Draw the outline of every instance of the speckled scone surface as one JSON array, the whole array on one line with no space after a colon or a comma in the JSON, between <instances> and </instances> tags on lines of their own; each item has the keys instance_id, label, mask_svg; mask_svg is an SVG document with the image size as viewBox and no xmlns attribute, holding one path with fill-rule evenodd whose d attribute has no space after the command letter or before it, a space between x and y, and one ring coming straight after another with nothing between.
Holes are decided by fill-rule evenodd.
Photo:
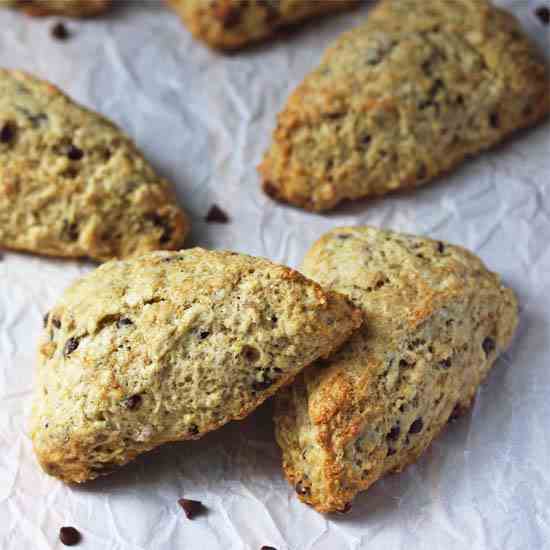
<instances>
[{"instance_id":1,"label":"speckled scone surface","mask_svg":"<svg viewBox=\"0 0 550 550\"><path fill-rule=\"evenodd\" d=\"M271 196L307 209L319 211L331 208L344 199L378 196L398 189L418 186L449 170L471 155L493 146L515 130L534 124L550 111L550 81L543 63L511 14L493 7L485 0L382 0L363 24L340 37L326 52L321 63L292 94L279 117L272 143L260 167L264 190Z\"/></svg>"},{"instance_id":2,"label":"speckled scone surface","mask_svg":"<svg viewBox=\"0 0 550 550\"><path fill-rule=\"evenodd\" d=\"M181 247L189 226L185 213L177 206L175 196L168 183L157 175L128 137L106 119L78 105L51 84L18 71L0 70L0 246L47 255L70 257L86 256L100 261L135 256L156 249L176 249Z\"/></svg>"},{"instance_id":3,"label":"speckled scone surface","mask_svg":"<svg viewBox=\"0 0 550 550\"><path fill-rule=\"evenodd\" d=\"M261 259L234 253L193 249L179 252L155 252L133 260L108 262L76 283L64 295L59 304L49 312L40 351L32 421L32 438L38 458L45 471L68 482L80 482L93 478L133 459L136 455L168 441L197 438L231 420L244 417L303 368L339 347L362 322L362 315L345 297L323 289L297 272Z\"/></svg>"},{"instance_id":4,"label":"speckled scone surface","mask_svg":"<svg viewBox=\"0 0 550 550\"><path fill-rule=\"evenodd\" d=\"M167 0L168 4L178 13L195 37L204 41L214 48L227 49L235 49L268 37L282 27L294 24L306 19L323 14L345 10L357 4L357 0L326 0L320 1L300 0Z\"/></svg>"},{"instance_id":5,"label":"speckled scone surface","mask_svg":"<svg viewBox=\"0 0 550 550\"><path fill-rule=\"evenodd\" d=\"M345 511L356 494L365 489L387 472L399 471L418 457L451 418L469 406L478 388L501 351L509 345L517 323L517 304L513 292L502 285L497 275L488 271L477 257L462 248L433 240L365 227L335 229L321 238L306 255L302 271L325 287L345 294L365 312L366 323L345 345L328 360L318 362L298 376L295 383L276 395L276 435L283 452L284 469L300 498L322 512Z\"/></svg>"},{"instance_id":6,"label":"speckled scone surface","mask_svg":"<svg viewBox=\"0 0 550 550\"><path fill-rule=\"evenodd\" d=\"M19 9L32 16L39 16L56 15L72 17L88 17L98 15L108 10L113 0L0 0L0 7L5 6Z\"/></svg>"}]
</instances>

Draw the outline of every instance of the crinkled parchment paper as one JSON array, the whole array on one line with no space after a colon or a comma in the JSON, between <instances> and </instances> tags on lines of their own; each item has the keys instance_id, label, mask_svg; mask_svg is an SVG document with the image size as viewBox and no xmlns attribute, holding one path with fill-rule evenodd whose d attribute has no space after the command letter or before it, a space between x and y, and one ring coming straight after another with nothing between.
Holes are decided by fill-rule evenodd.
<instances>
[{"instance_id":1,"label":"crinkled parchment paper","mask_svg":"<svg viewBox=\"0 0 550 550\"><path fill-rule=\"evenodd\" d=\"M343 208L323 217L273 203L260 192L255 167L269 141L277 113L291 89L315 66L326 44L367 15L368 10L335 17L308 26L289 38L232 56L217 55L193 40L174 15L159 3L133 2L119 4L112 14L91 21L68 21L72 37L63 43L50 38L53 17L36 21L11 11L0 11L0 66L22 68L54 82L79 101L112 118L133 137L156 167L176 184L179 197L194 219L190 244L247 252L296 266L309 246L321 233L336 225L365 223L442 238L472 248L518 292L521 302L521 324L513 348L502 357L486 382L471 413L453 425L432 446L419 463L402 474L389 477L358 498L349 516L327 519L299 502L281 474L279 453L273 437L269 403L243 422L235 422L199 441L171 446L148 455L111 476L78 488L69 488L40 472L32 453L28 425L35 352L43 315L55 302L64 288L93 265L71 261L55 261L8 252L0 263L0 546L2 550L42 550L62 547L56 536L61 525L75 525L83 534L81 548L98 550L181 549L218 550L256 549L268 544L280 550L419 549L517 550L550 548L550 192L550 123L521 135L438 182L416 191ZM550 27L543 27L532 14L534 6L548 0L500 0L516 12L543 49L550 50ZM176 502L182 496L204 501L210 513L192 521L187 520ZM214 202L225 208L232 220L229 225L204 224L204 214Z\"/></svg>"}]
</instances>

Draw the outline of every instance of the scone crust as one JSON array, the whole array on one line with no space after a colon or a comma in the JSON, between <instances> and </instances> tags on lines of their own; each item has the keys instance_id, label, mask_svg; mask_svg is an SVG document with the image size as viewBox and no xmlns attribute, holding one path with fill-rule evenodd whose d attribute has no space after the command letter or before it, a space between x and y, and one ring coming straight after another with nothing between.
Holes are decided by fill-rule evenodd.
<instances>
[{"instance_id":1,"label":"scone crust","mask_svg":"<svg viewBox=\"0 0 550 550\"><path fill-rule=\"evenodd\" d=\"M40 349L32 421L32 439L37 458L46 472L68 482L82 482L109 472L162 443L197 438L229 421L244 417L314 360L327 355L343 343L362 322L362 314L343 296L325 290L296 271L262 259L229 252L194 249L177 252L155 252L133 260L108 262L74 284L48 315Z\"/></svg>"},{"instance_id":2,"label":"scone crust","mask_svg":"<svg viewBox=\"0 0 550 550\"><path fill-rule=\"evenodd\" d=\"M310 18L330 13L342 11L358 5L358 0L326 0L313 2L309 0L281 0L277 3L263 0L244 1L240 0L166 0L168 4L178 13L194 37L207 43L210 47L225 50L234 50L270 37L284 27L294 25Z\"/></svg>"},{"instance_id":3,"label":"scone crust","mask_svg":"<svg viewBox=\"0 0 550 550\"><path fill-rule=\"evenodd\" d=\"M313 211L329 210L343 200L378 196L397 190L421 185L450 170L468 157L495 145L516 130L533 125L550 112L550 80L544 63L512 15L483 0L382 0L363 24L341 36L326 52L319 67L307 76L291 96L279 116L272 143L259 167L265 192L273 198Z\"/></svg>"},{"instance_id":4,"label":"scone crust","mask_svg":"<svg viewBox=\"0 0 550 550\"><path fill-rule=\"evenodd\" d=\"M467 409L499 353L509 345L517 324L517 303L513 292L501 284L498 276L488 271L478 258L464 249L437 241L364 227L336 229L323 236L307 254L301 271L325 287L345 294L365 312L366 324L330 359L317 363L299 375L294 383L276 396L276 437L282 449L285 474L301 499L321 512L346 511L355 495L364 490L386 473L400 470L417 459L450 419Z\"/></svg>"},{"instance_id":5,"label":"scone crust","mask_svg":"<svg viewBox=\"0 0 550 550\"><path fill-rule=\"evenodd\" d=\"M87 257L100 261L137 256L152 250L181 248L189 228L189 221L184 211L178 206L174 192L166 180L158 176L130 139L107 119L75 103L55 86L23 72L0 69L0 247L59 257Z\"/></svg>"},{"instance_id":6,"label":"scone crust","mask_svg":"<svg viewBox=\"0 0 550 550\"><path fill-rule=\"evenodd\" d=\"M22 11L28 15L38 17L54 15L80 18L96 16L106 12L111 6L113 0L0 0L0 6L4 6L16 8Z\"/></svg>"}]
</instances>

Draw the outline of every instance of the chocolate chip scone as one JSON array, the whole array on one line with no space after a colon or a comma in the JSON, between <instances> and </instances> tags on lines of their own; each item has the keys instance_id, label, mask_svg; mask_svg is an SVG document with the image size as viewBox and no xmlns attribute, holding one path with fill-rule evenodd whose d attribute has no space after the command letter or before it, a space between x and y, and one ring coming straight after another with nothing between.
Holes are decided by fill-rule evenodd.
<instances>
[{"instance_id":1,"label":"chocolate chip scone","mask_svg":"<svg viewBox=\"0 0 550 550\"><path fill-rule=\"evenodd\" d=\"M167 0L168 4L176 11L194 36L215 48L231 50L236 49L271 36L283 27L296 24L307 19L332 12L342 11L358 4L358 0L325 0L321 1L301 0Z\"/></svg>"},{"instance_id":2,"label":"chocolate chip scone","mask_svg":"<svg viewBox=\"0 0 550 550\"><path fill-rule=\"evenodd\" d=\"M346 511L355 495L364 490L386 473L400 470L417 459L449 420L469 406L479 386L500 353L509 345L517 323L517 304L513 292L502 285L497 275L488 271L480 260L467 250L438 241L365 227L335 229L321 238L308 253L303 264L303 272L326 288L346 294L365 314L366 324L330 359L316 363L297 377L295 383L276 395L276 437L282 449L285 473L301 499L321 512Z\"/></svg>"},{"instance_id":3,"label":"chocolate chip scone","mask_svg":"<svg viewBox=\"0 0 550 550\"><path fill-rule=\"evenodd\" d=\"M155 252L133 260L108 262L76 283L47 315L45 332L39 354L38 377L33 408L32 435L35 451L45 471L69 483L92 479L165 442L197 438L231 420L243 418L307 365L338 348L362 322L362 314L344 297L321 287L293 270L262 259L234 253L193 249L179 252Z\"/></svg>"},{"instance_id":4,"label":"chocolate chip scone","mask_svg":"<svg viewBox=\"0 0 550 550\"><path fill-rule=\"evenodd\" d=\"M0 70L0 247L62 257L89 257L100 261L134 256L156 249L180 249L190 224L183 210L177 206L175 196L168 183L157 175L129 138L105 118L78 105L51 84L19 71Z\"/></svg>"},{"instance_id":5,"label":"chocolate chip scone","mask_svg":"<svg viewBox=\"0 0 550 550\"><path fill-rule=\"evenodd\" d=\"M73 17L89 17L98 15L108 10L111 5L111 0L0 0L0 7L10 7L19 9L29 15L34 16L42 16L55 15Z\"/></svg>"},{"instance_id":6,"label":"chocolate chip scone","mask_svg":"<svg viewBox=\"0 0 550 550\"><path fill-rule=\"evenodd\" d=\"M398 189L418 186L453 168L469 156L491 147L516 130L536 123L550 111L550 81L544 64L512 15L482 0L382 0L364 24L342 36L325 54L321 63L294 92L279 117L272 143L260 167L265 192L274 198L314 211L330 209L343 200L382 195Z\"/></svg>"}]
</instances>

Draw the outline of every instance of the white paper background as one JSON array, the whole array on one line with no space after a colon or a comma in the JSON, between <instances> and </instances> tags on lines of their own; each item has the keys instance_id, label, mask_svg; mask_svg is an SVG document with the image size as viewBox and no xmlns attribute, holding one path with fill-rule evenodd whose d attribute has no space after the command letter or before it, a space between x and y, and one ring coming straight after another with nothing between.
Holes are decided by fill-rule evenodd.
<instances>
[{"instance_id":1,"label":"white paper background","mask_svg":"<svg viewBox=\"0 0 550 550\"><path fill-rule=\"evenodd\" d=\"M22 68L53 81L79 101L112 118L132 135L158 169L176 183L180 200L193 217L194 226L189 244L238 250L297 266L308 247L321 233L336 225L368 223L445 239L472 248L518 292L522 307L521 323L514 347L501 359L481 391L473 412L449 428L418 463L399 476L389 477L358 498L349 516L327 519L298 502L282 476L271 424L269 403L243 422L235 423L197 442L179 444L154 452L112 476L73 490L40 472L33 457L27 427L35 350L43 315L69 283L92 266L70 261L55 261L7 252L0 264L0 548L7 550L62 548L56 537L61 525L75 525L83 534L82 549L258 549L265 544L282 550L399 549L550 549L550 347L550 123L546 124L469 163L444 180L411 193L346 207L323 217L273 203L260 192L255 167L267 145L276 115L290 91L317 62L325 46L367 12L339 16L307 27L287 40L265 45L242 54L222 57L193 42L176 17L158 3L131 2L119 5L111 15L92 21L68 23L73 37L64 43L53 40L48 32L55 19L33 20L9 11L0 12L0 66ZM544 50L550 51L550 29L539 24L531 12L537 2L500 0L516 11ZM182 496L203 500L210 510L207 516L188 522L176 502ZM230 225L207 225L201 220L212 203L220 204L233 219Z\"/></svg>"}]
</instances>

